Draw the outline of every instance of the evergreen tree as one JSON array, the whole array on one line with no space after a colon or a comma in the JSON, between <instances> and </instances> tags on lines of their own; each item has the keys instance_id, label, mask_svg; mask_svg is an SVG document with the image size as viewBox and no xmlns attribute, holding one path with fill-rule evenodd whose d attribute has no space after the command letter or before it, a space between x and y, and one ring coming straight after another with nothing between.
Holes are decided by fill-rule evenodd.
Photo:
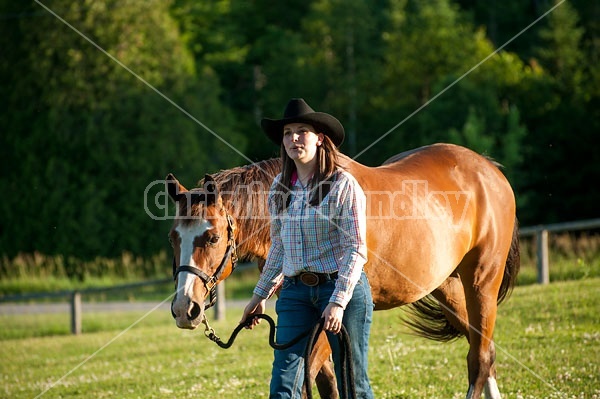
<instances>
[{"instance_id":1,"label":"evergreen tree","mask_svg":"<svg viewBox=\"0 0 600 399\"><path fill-rule=\"evenodd\" d=\"M39 14L39 8L29 8L24 16L13 23L20 40L3 60L2 73L3 83L11 78L11 96L6 102L8 112L2 114L1 120L6 129L2 139L2 158L12 172L2 175L0 184L7 194L1 209L4 226L0 251L12 257L19 251L72 255L81 257L116 256L124 251L148 255L164 248L167 224L154 221L144 212L144 192L149 184L164 177L170 171L177 172L191 185L207 172L239 162L207 132L134 76L49 13ZM236 141L226 110L218 103L219 87L210 71L197 72L165 2L114 1L74 3L58 0L47 4L50 8L168 98L188 111L227 139ZM243 140L237 139L237 146L243 148Z\"/></svg>"},{"instance_id":2,"label":"evergreen tree","mask_svg":"<svg viewBox=\"0 0 600 399\"><path fill-rule=\"evenodd\" d=\"M585 72L586 57L581 48L581 40L584 33L579 26L577 13L567 1L548 16L547 24L540 31L542 46L536 49L544 73L532 76L530 81L522 88L519 101L531 133L525 138L524 149L528 167L523 172L521 191L528 200L523 211L524 219L529 222L545 223L588 218L597 215L596 203L600 200L600 193L589 189L590 182L600 179L600 156L597 151L600 141L598 135L599 127L597 101L588 89L593 78Z\"/></svg>"}]
</instances>

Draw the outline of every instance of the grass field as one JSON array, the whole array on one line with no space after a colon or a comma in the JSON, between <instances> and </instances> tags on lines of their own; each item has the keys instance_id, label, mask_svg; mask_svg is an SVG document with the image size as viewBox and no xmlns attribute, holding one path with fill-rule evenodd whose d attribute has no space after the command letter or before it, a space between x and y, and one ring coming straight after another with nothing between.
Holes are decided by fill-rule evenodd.
<instances>
[{"instance_id":1,"label":"grass field","mask_svg":"<svg viewBox=\"0 0 600 399\"><path fill-rule=\"evenodd\" d=\"M177 329L168 312L156 311L145 315L137 312L101 314L84 317L84 335L71 335L20 338L38 329L53 330L68 327L67 315L1 315L0 352L0 398L213 398L228 399L268 397L267 391L272 354L267 342L267 324L252 331L243 331L231 349L223 350L205 338L201 331L185 331ZM588 278L583 280L517 287L509 300L500 307L496 333L498 383L504 398L576 398L585 399L600 398L600 278ZM465 339L444 345L412 336L399 321L401 309L375 313L370 349L370 374L376 398L463 398L467 390L466 361L467 345ZM227 320L212 325L224 340L228 337L241 314L241 309L228 309Z\"/></svg>"}]
</instances>

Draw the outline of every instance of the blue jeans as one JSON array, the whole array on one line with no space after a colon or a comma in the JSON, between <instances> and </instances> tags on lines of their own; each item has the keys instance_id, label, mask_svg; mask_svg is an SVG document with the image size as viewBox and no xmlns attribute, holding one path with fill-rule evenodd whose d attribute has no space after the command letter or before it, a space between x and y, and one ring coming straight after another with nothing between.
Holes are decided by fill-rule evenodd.
<instances>
[{"instance_id":1,"label":"blue jeans","mask_svg":"<svg viewBox=\"0 0 600 399\"><path fill-rule=\"evenodd\" d=\"M317 324L335 288L335 280L328 281L318 286L310 287L292 278L285 278L279 298L276 303L276 311L278 316L276 340L280 344L285 344L304 331ZM353 367L357 398L372 399L373 395L367 374L368 356L368 343L372 321L373 303L369 284L364 271L354 290L353 295L344 312L343 323L348 332L352 344ZM304 380L304 354L307 337L287 350L275 350L270 389L270 398L300 399ZM339 391L341 377L339 363L339 340L335 335L327 333L332 350Z\"/></svg>"}]
</instances>

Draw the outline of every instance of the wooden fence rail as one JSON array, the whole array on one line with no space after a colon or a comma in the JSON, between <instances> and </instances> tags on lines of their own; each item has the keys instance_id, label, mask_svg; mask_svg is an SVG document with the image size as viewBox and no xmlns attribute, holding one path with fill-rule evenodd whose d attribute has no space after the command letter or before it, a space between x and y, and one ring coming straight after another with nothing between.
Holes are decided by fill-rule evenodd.
<instances>
[{"instance_id":1,"label":"wooden fence rail","mask_svg":"<svg viewBox=\"0 0 600 399\"><path fill-rule=\"evenodd\" d=\"M70 298L71 332L75 334L81 334L82 328L82 294L86 294L129 289L162 284L173 282L171 278L160 279L113 286L54 292L10 295L0 297L0 302L19 302L33 299L54 298ZM536 246L538 278L538 284L549 284L548 236L550 232L561 232L600 228L600 218L588 220L526 227L519 229L520 237L536 236ZM217 321L225 318L225 299L224 284L219 284L214 316ZM252 263L239 266L252 267Z\"/></svg>"},{"instance_id":2,"label":"wooden fence rail","mask_svg":"<svg viewBox=\"0 0 600 399\"><path fill-rule=\"evenodd\" d=\"M0 302L18 302L30 300L50 298L68 298L70 303L70 319L71 333L77 335L82 333L82 294L88 294L122 290L164 284L172 281L171 277L167 279L162 279L145 281L105 287L96 287L79 290L69 290L50 292L45 292L26 294L9 295L0 297Z\"/></svg>"},{"instance_id":3,"label":"wooden fence rail","mask_svg":"<svg viewBox=\"0 0 600 399\"><path fill-rule=\"evenodd\" d=\"M536 236L536 259L538 282L539 284L549 284L549 267L548 244L548 237L550 232L561 232L600 228L600 218L594 219L570 222L534 226L521 228L519 231L520 237L532 236Z\"/></svg>"},{"instance_id":4,"label":"wooden fence rail","mask_svg":"<svg viewBox=\"0 0 600 399\"><path fill-rule=\"evenodd\" d=\"M128 289L159 285L173 282L172 278L151 280L105 287L96 287L79 290L70 290L24 294L8 295L0 297L0 303L5 302L17 302L40 299L53 298L68 298L70 306L70 319L71 333L77 335L81 334L82 330L82 319L83 315L82 300L82 295L95 293L99 293L113 291L120 291ZM217 285L217 301L214 307L214 316L215 320L223 320L225 317L225 294L224 283ZM237 266L240 267L252 266L251 264Z\"/></svg>"}]
</instances>

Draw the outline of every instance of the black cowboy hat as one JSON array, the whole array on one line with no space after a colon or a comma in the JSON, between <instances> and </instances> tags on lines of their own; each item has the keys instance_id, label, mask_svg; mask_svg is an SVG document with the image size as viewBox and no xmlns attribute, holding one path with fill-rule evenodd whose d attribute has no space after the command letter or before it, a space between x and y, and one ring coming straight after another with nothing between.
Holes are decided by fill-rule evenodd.
<instances>
[{"instance_id":1,"label":"black cowboy hat","mask_svg":"<svg viewBox=\"0 0 600 399\"><path fill-rule=\"evenodd\" d=\"M338 148L343 141L345 135L343 126L336 118L326 113L316 112L301 98L299 99L290 99L284 111L283 119L273 119L263 118L261 121L261 126L263 130L270 139L277 144L280 145L282 141L284 125L291 123L298 123L303 122L313 125L317 131L316 133L322 133L328 136Z\"/></svg>"}]
</instances>

